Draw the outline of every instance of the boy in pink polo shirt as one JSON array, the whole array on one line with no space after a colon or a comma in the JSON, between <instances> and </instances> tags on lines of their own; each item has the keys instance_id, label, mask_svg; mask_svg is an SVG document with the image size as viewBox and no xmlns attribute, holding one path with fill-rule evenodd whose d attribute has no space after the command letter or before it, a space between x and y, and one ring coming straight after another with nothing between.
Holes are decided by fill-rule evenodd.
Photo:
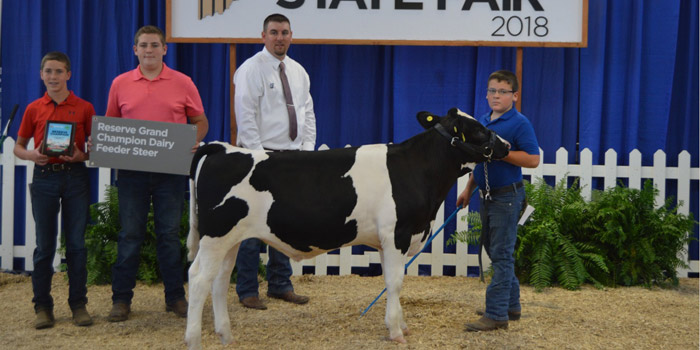
<instances>
[{"instance_id":1,"label":"boy in pink polo shirt","mask_svg":"<svg viewBox=\"0 0 700 350\"><path fill-rule=\"evenodd\" d=\"M119 234L117 260L112 269L113 306L108 316L109 322L120 322L128 319L140 257L140 248L146 233L146 224L151 202L153 202L158 261L165 289L166 311L173 311L178 317L186 317L188 308L184 288L184 273L180 250L179 230L186 186L186 176L126 170L119 170L117 180L121 230ZM115 78L110 89L106 116L156 121L194 124L197 128L195 150L208 131L208 124L197 88L189 77L166 66L162 61L168 50L162 30L154 26L144 26L135 33L133 50L139 61L138 67Z\"/></svg>"}]
</instances>

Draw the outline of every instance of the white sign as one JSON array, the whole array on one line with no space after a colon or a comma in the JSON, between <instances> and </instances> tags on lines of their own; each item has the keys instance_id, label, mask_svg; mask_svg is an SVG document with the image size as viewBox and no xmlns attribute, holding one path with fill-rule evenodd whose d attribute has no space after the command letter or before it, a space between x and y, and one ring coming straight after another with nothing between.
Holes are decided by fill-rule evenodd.
<instances>
[{"instance_id":1,"label":"white sign","mask_svg":"<svg viewBox=\"0 0 700 350\"><path fill-rule=\"evenodd\" d=\"M290 19L295 43L358 44L531 46L583 47L587 45L587 18L588 0L168 0L167 5L168 16L167 31L168 41L181 42L210 42L261 43L262 22L271 13L282 13Z\"/></svg>"}]
</instances>

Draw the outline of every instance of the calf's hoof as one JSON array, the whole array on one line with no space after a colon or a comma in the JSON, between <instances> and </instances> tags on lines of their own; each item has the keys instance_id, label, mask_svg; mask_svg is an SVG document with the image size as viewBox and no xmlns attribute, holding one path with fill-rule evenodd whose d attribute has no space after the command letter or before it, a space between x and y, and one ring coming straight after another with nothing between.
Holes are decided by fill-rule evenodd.
<instances>
[{"instance_id":1,"label":"calf's hoof","mask_svg":"<svg viewBox=\"0 0 700 350\"><path fill-rule=\"evenodd\" d=\"M233 343L234 339L231 332L230 331L228 332L217 332L217 334L219 337L223 345L227 345Z\"/></svg>"},{"instance_id":2,"label":"calf's hoof","mask_svg":"<svg viewBox=\"0 0 700 350\"><path fill-rule=\"evenodd\" d=\"M391 340L398 343L402 344L406 344L407 342L404 337L403 335L396 337L392 337Z\"/></svg>"},{"instance_id":3,"label":"calf's hoof","mask_svg":"<svg viewBox=\"0 0 700 350\"><path fill-rule=\"evenodd\" d=\"M189 350L202 350L201 342L201 338L197 339L198 340L190 339L189 339L186 337L184 342L188 349Z\"/></svg>"}]
</instances>

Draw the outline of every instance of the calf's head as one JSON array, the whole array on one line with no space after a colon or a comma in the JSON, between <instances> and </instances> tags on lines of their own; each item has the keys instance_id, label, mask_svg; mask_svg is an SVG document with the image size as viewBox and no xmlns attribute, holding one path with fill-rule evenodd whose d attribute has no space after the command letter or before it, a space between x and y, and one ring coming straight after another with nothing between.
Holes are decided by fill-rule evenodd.
<instances>
[{"instance_id":1,"label":"calf's head","mask_svg":"<svg viewBox=\"0 0 700 350\"><path fill-rule=\"evenodd\" d=\"M441 117L429 112L419 112L416 117L425 129L434 128L445 138L449 141L452 146L462 151L464 161L478 163L493 160L501 159L507 156L510 148L510 144L472 117L456 108L451 108L447 115Z\"/></svg>"}]
</instances>

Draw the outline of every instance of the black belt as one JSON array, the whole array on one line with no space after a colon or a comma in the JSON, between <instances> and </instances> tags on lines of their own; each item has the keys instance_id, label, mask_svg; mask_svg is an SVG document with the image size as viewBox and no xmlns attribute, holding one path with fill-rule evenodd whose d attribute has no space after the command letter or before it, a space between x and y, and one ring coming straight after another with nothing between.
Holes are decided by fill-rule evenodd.
<instances>
[{"instance_id":1,"label":"black belt","mask_svg":"<svg viewBox=\"0 0 700 350\"><path fill-rule=\"evenodd\" d=\"M77 163L50 163L44 166L36 165L35 168L42 172L56 172L69 171L72 169L85 168L85 164L82 162Z\"/></svg>"},{"instance_id":2,"label":"black belt","mask_svg":"<svg viewBox=\"0 0 700 350\"><path fill-rule=\"evenodd\" d=\"M490 189L490 195L492 196L506 193L510 192L514 192L518 189L524 186L522 181L518 181L509 185L501 187ZM482 198L485 196L486 192L482 189L480 189L480 193Z\"/></svg>"}]
</instances>

